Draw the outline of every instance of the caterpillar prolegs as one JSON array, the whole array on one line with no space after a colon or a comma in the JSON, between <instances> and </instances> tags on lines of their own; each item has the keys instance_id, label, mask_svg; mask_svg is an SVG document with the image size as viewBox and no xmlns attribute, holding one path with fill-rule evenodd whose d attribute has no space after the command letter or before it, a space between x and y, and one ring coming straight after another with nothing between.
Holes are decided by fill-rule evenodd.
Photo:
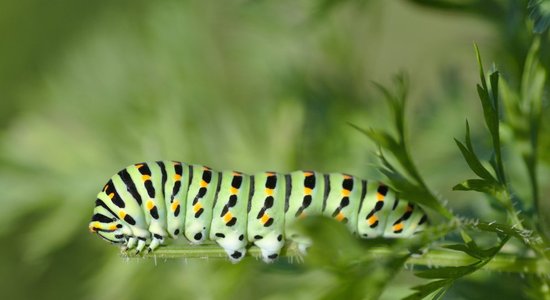
<instances>
[{"instance_id":1,"label":"caterpillar prolegs","mask_svg":"<svg viewBox=\"0 0 550 300\"><path fill-rule=\"evenodd\" d=\"M426 225L427 217L422 209L406 201L400 201L387 186L340 173L325 174L313 171L295 171L288 174L265 172L249 175L234 171L217 171L201 165L193 165L172 161L158 161L131 165L112 176L98 195L89 229L108 241L128 249L135 248L138 253L148 244L148 251L153 251L169 237L175 239L182 235L194 244L199 244L207 239L217 242L226 252L230 260L236 262L242 259L249 244L254 244L260 248L263 260L269 262L275 260L287 240L295 241L302 250L308 246L309 239L300 236L292 226L296 220L311 215L325 215L346 224L351 232L362 238L379 237L407 237L422 229Z\"/></svg>"}]
</instances>

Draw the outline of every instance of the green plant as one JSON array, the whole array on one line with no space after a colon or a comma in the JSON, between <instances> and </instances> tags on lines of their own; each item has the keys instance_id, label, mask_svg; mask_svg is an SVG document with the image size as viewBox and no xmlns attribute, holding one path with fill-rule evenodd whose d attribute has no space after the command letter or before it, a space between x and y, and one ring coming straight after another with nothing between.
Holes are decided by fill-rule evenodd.
<instances>
[{"instance_id":1,"label":"green plant","mask_svg":"<svg viewBox=\"0 0 550 300\"><path fill-rule=\"evenodd\" d=\"M0 185L2 192L0 237L3 245L0 275L5 297L11 299L138 299L186 297L200 299L303 299L339 297L396 299L411 294L409 287L434 282L418 292L444 292L449 299L544 298L549 261L529 245L537 240L531 229L548 242L550 205L544 199L550 192L550 125L548 101L534 82L549 88L544 74L550 67L547 0L419 0L385 1L354 0L296 1L189 1L119 2L107 5L88 1L40 3L26 0L0 3L0 22L5 46L0 52L0 116ZM161 249L148 259L125 260L84 230L98 185L118 166L146 159L180 159L224 168L243 167L243 171L313 169L327 172L340 170L374 179L374 168L365 167L365 147L373 147L362 134L345 126L346 120L367 129L374 125L393 129L384 113L379 113L379 94L372 95L367 81L384 78L398 68L407 69L414 87L403 114L416 116L405 126L407 153L419 176L411 178L387 149L382 153L414 187L422 187L439 211L431 211L432 226L425 234L406 241L359 241L333 223L310 218L303 226L317 240L304 263L287 263L285 258L270 266L248 258L236 266L213 258L224 257L222 249L212 244L198 248L176 245ZM484 124L470 107L473 100L469 40L478 40L486 58L496 62L501 73L498 86L500 136L502 160L513 206L524 229L509 230L513 221L502 202L478 192L450 190L455 183L471 177L450 136L456 136L465 147L462 115L468 115L471 144L483 167L497 179L490 163L491 137L479 128ZM530 127L537 109L531 109L527 95L543 103L538 131ZM532 65L526 57L532 47L533 31L540 32L540 51L531 51ZM410 269L419 272L434 269L453 274L443 278L441 273L416 277ZM285 255L292 259L300 259L292 246ZM184 259L180 257L208 257L212 260ZM535 166L529 176L526 161ZM391 96L399 93L387 85ZM170 256L181 258L176 260L159 259Z\"/></svg>"},{"instance_id":2,"label":"green plant","mask_svg":"<svg viewBox=\"0 0 550 300\"><path fill-rule=\"evenodd\" d=\"M382 163L381 171L388 177L389 184L405 195L416 195L410 199L436 211L456 226L449 226L447 233L459 229L463 242L455 244L431 244L465 253L476 260L472 263L459 266L437 268L416 272L416 276L433 280L428 283L415 287L416 292L406 299L419 299L429 296L435 299L440 299L456 280L480 270L499 255L507 252L502 248L514 239L522 244L516 244L512 255L519 257L536 257L537 273L534 280L538 283L530 287L546 299L550 298L548 276L544 270L550 256L548 249L549 245L541 238L544 232L543 226L532 226L543 212L538 209L538 193L537 158L542 106L542 95L546 74L537 61L538 40L535 40L528 56L521 88L521 96L516 95L508 88L503 96L507 101L508 110L513 112L509 120L504 121L500 112L499 72L491 71L487 80L479 52L476 46L481 83L476 86L482 106L484 119L492 142L491 158L485 162L474 150L471 139L470 128L467 122L464 143L454 139L468 165L479 178L469 179L456 185L453 190L482 192L491 201L495 202L506 212L507 220L505 224L463 219L452 215L438 200L425 184L414 165L408 153L405 140L403 113L406 96L406 85L403 76L397 78L398 93L393 94L384 88L380 88L391 104L398 139L393 138L389 132L382 130L362 131L380 146L378 155ZM522 158L528 171L534 208L532 214L523 214L515 207L514 202L529 202L515 196L513 187L509 181L506 172L501 140L501 128L504 122L514 129L515 137L524 144ZM480 247L476 241L467 231L476 230L478 235L496 235L497 239L491 247L487 248ZM385 150L395 158L395 162L388 160L384 154ZM438 236L429 241L435 242Z\"/></svg>"},{"instance_id":3,"label":"green plant","mask_svg":"<svg viewBox=\"0 0 550 300\"><path fill-rule=\"evenodd\" d=\"M486 77L479 51L475 47L480 73L480 83L477 88L491 142L491 158L485 161L473 148L470 127L467 121L464 141L455 141L467 164L477 177L455 185L454 190L483 193L488 200L505 212L506 220L503 224L488 220L477 220L460 217L449 210L429 187L418 170L408 149L405 119L405 108L407 96L407 81L404 75L397 76L395 93L380 85L376 85L389 104L392 112L394 131L383 129L373 129L365 130L353 125L378 145L377 155L381 163L379 169L387 179L387 183L406 198L432 210L435 221L427 230L413 238L393 241L377 240L358 240L352 237L342 225L321 217L307 219L301 224L305 233L312 237L314 244L308 256L306 266L324 269L333 275L339 283L323 297L327 299L346 297L352 299L379 298L389 281L407 264L419 266L422 270L415 272L416 276L431 281L414 287L415 292L406 299L441 298L456 281L482 270L523 274L531 279L531 285L527 287L535 297L550 299L549 283L550 261L549 244L542 239L544 228L536 225L541 213L538 209L537 160L542 91L546 77L545 72L537 62L538 41L535 39L527 60L523 83L520 93L514 93L507 84L503 92L499 90L500 77L498 71L493 71ZM522 213L515 207L514 202L528 202L517 197L506 173L506 159L502 150L501 131L504 124L513 128L516 136L525 146L521 147L523 160L528 171L534 206L532 212ZM198 248L183 246L164 248L146 256L163 258L192 257L222 257L223 250L210 244ZM284 249L283 256L301 259L298 251L291 246ZM500 112L501 98L505 100L508 119L504 119ZM461 241L453 241L453 232L460 232ZM251 249L251 255L258 257L258 249ZM429 249L426 254L416 255L423 249ZM524 137L525 130L530 133Z\"/></svg>"}]
</instances>

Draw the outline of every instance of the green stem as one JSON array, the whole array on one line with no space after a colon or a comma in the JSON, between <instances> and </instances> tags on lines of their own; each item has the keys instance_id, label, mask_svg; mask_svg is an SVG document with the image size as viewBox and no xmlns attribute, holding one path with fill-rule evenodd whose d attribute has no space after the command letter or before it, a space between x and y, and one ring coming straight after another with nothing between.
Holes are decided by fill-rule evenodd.
<instances>
[{"instance_id":1,"label":"green stem","mask_svg":"<svg viewBox=\"0 0 550 300\"><path fill-rule=\"evenodd\" d=\"M526 230L522 222L518 216L520 212L515 209L513 205L512 195L508 189L506 189L504 197L506 198L505 207L507 211L508 218L510 219L510 224L514 226L519 230ZM541 238L540 242L532 243L528 245L541 257L548 259L550 259L550 251L544 248L545 246ZM533 231L533 233L536 237L540 237L537 231Z\"/></svg>"},{"instance_id":2,"label":"green stem","mask_svg":"<svg viewBox=\"0 0 550 300\"><path fill-rule=\"evenodd\" d=\"M499 272L521 273L525 273L543 275L550 275L550 261L544 259L519 257L511 254L507 254L499 253L493 257L490 261L483 266L481 269ZM418 258L413 257L409 259L408 263L417 265L441 267L446 267L461 266L471 264L479 260L477 260L461 252L442 250L432 250L423 256Z\"/></svg>"},{"instance_id":3,"label":"green stem","mask_svg":"<svg viewBox=\"0 0 550 300\"><path fill-rule=\"evenodd\" d=\"M504 203L505 208L507 212L507 214L510 220L510 225L515 226L520 230L524 230L524 227L521 220L517 217L519 212L514 209L512 196L510 192L506 187L501 198L501 203Z\"/></svg>"},{"instance_id":4,"label":"green stem","mask_svg":"<svg viewBox=\"0 0 550 300\"><path fill-rule=\"evenodd\" d=\"M550 276L550 260L533 257L518 257L512 254L499 253L495 256L480 269L498 272L521 273L533 274L541 276ZM143 256L130 253L122 253L122 257L133 258L185 259L226 259L227 255L223 249L214 244L205 244L196 246L186 245L174 245L167 247L162 247L153 253L144 254ZM468 265L479 260L473 258L462 252L450 250L431 250L420 256L412 256L407 260L406 265L430 267L452 267ZM282 258L286 257L291 260L296 257L299 262L302 256L295 247L284 247L282 253ZM368 255L374 256L387 255L393 254L392 250L383 248L370 249ZM254 246L248 250L247 255L260 258L260 249Z\"/></svg>"}]
</instances>

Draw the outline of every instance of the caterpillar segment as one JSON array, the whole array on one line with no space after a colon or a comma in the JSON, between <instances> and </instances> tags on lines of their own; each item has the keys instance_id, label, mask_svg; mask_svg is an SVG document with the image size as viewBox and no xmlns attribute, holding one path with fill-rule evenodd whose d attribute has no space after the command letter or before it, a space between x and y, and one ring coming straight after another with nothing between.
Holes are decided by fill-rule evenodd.
<instances>
[{"instance_id":1,"label":"caterpillar segment","mask_svg":"<svg viewBox=\"0 0 550 300\"><path fill-rule=\"evenodd\" d=\"M427 219L426 214L422 210L417 208L414 204L404 201L395 201L392 209L392 213L387 219L384 237L395 238L402 236L410 236L421 230Z\"/></svg>"},{"instance_id":2,"label":"caterpillar segment","mask_svg":"<svg viewBox=\"0 0 550 300\"><path fill-rule=\"evenodd\" d=\"M184 236L193 244L200 244L209 237L212 217L213 213L213 205L217 190L219 189L218 183L219 173L205 166L194 165L189 167L191 177L189 184L189 190L187 194L187 206L185 210L185 223ZM181 231L174 232L175 236Z\"/></svg>"},{"instance_id":3,"label":"caterpillar segment","mask_svg":"<svg viewBox=\"0 0 550 300\"><path fill-rule=\"evenodd\" d=\"M229 259L233 262L240 261L244 256L246 252L247 240L247 210L250 181L250 177L239 172L225 171L221 173L219 189L214 200L211 227L210 239L218 243L227 252Z\"/></svg>"},{"instance_id":4,"label":"caterpillar segment","mask_svg":"<svg viewBox=\"0 0 550 300\"><path fill-rule=\"evenodd\" d=\"M191 176L191 167L181 162L164 162L165 172L162 172L163 178L163 196L166 209L166 232L168 236L174 239L177 239L185 226L184 219L179 216L185 213L189 188L189 184Z\"/></svg>"},{"instance_id":5,"label":"caterpillar segment","mask_svg":"<svg viewBox=\"0 0 550 300\"><path fill-rule=\"evenodd\" d=\"M247 211L248 215L248 224L247 229L249 242L253 243L261 249L262 259L267 262L272 262L278 257L281 249L284 245L284 229L285 224L284 219L285 191L285 179L284 175L272 172L254 174L251 178L250 194Z\"/></svg>"},{"instance_id":6,"label":"caterpillar segment","mask_svg":"<svg viewBox=\"0 0 550 300\"><path fill-rule=\"evenodd\" d=\"M294 225L296 221L311 215L324 215L345 224L352 233L362 238L385 237L391 238L408 237L422 230L428 223L427 216L421 208L407 201L401 200L385 185L360 179L350 175L338 173L327 174L313 171L297 171L287 174L272 172L263 172L250 175L233 171L219 172L201 165L191 165L174 161L159 161L134 164L113 175L98 194L89 229L108 242L119 245L124 249L134 249L138 253L144 250L153 251L169 238L175 239L183 235L192 244L199 244L207 240L213 240L223 248L232 262L238 262L245 256L248 246L253 243L260 248L263 261L270 263L277 259L285 242L290 241L297 244L300 251L304 253L311 244L311 240L297 231Z\"/></svg>"},{"instance_id":7,"label":"caterpillar segment","mask_svg":"<svg viewBox=\"0 0 550 300\"><path fill-rule=\"evenodd\" d=\"M361 190L360 181L349 175L345 174L334 173L328 175L328 180L326 181L329 187L327 193L323 211L323 215L333 218L340 222L344 223L353 234L357 234L357 222L358 210L361 198Z\"/></svg>"},{"instance_id":8,"label":"caterpillar segment","mask_svg":"<svg viewBox=\"0 0 550 300\"><path fill-rule=\"evenodd\" d=\"M167 180L166 163L160 161L158 162L137 164L133 170L135 174L140 177L137 185L143 196L144 214L149 220L148 230L151 234L151 241L147 249L149 252L155 249L160 245L164 243L165 238L167 234L166 230L167 226L167 213L164 192L164 185ZM146 240L138 238L137 252L143 251L141 246Z\"/></svg>"},{"instance_id":9,"label":"caterpillar segment","mask_svg":"<svg viewBox=\"0 0 550 300\"><path fill-rule=\"evenodd\" d=\"M312 243L311 239L305 236L301 235L297 229L293 226L297 220L313 215L318 215L322 214L325 197L329 191L329 185L326 185L327 177L321 173L310 171L296 171L289 174L287 179L290 183L287 187L286 191L285 206L285 229L286 237L294 241L298 244L298 248L301 253L305 254L307 249Z\"/></svg>"},{"instance_id":10,"label":"caterpillar segment","mask_svg":"<svg viewBox=\"0 0 550 300\"><path fill-rule=\"evenodd\" d=\"M385 185L373 182L368 182L366 185L365 197L361 203L359 210L357 226L358 228L358 234L363 238L374 238L384 236L385 234L386 223L389 215L391 214L393 205L399 201L395 196L395 194Z\"/></svg>"}]
</instances>

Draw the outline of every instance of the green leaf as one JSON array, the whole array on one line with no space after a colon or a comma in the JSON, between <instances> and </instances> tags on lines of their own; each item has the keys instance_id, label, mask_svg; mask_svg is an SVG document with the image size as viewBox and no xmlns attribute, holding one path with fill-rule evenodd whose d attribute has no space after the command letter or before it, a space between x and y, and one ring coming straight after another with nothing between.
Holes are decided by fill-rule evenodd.
<instances>
[{"instance_id":1,"label":"green leaf","mask_svg":"<svg viewBox=\"0 0 550 300\"><path fill-rule=\"evenodd\" d=\"M398 141L387 132L380 130L373 129L371 128L367 130L357 126L357 125L350 123L347 124L364 134L368 137L374 142L381 148L385 148L391 152L401 151L401 147Z\"/></svg>"},{"instance_id":2,"label":"green leaf","mask_svg":"<svg viewBox=\"0 0 550 300\"><path fill-rule=\"evenodd\" d=\"M491 91L492 95L491 99L493 103L494 110L498 113L499 109L498 85L499 81L499 71L495 71L491 73L489 79L490 77Z\"/></svg>"},{"instance_id":3,"label":"green leaf","mask_svg":"<svg viewBox=\"0 0 550 300\"><path fill-rule=\"evenodd\" d=\"M451 218L452 216L447 209L443 207L437 198L421 183L414 182L414 180L410 180L398 171L395 166L390 163L385 157L381 151L379 157L382 163L383 168L378 169L390 180L386 183L393 188L397 193L401 195L409 201L411 201L432 209L440 213L446 217Z\"/></svg>"},{"instance_id":4,"label":"green leaf","mask_svg":"<svg viewBox=\"0 0 550 300\"><path fill-rule=\"evenodd\" d=\"M492 247L488 249L484 249L480 248L470 236L463 230L461 230L461 234L466 244L455 244L442 246L445 248L451 249L463 252L481 261L491 259L500 249L504 240L504 242L509 239L509 235L503 235L503 233L497 233L503 236L498 246Z\"/></svg>"},{"instance_id":5,"label":"green leaf","mask_svg":"<svg viewBox=\"0 0 550 300\"><path fill-rule=\"evenodd\" d=\"M479 261L469 265L465 266L453 267L444 267L417 272L416 271L415 275L421 278L432 279L453 279L462 277L471 273L478 269Z\"/></svg>"},{"instance_id":6,"label":"green leaf","mask_svg":"<svg viewBox=\"0 0 550 300\"><path fill-rule=\"evenodd\" d=\"M531 231L519 229L514 227L510 225L493 222L488 223L486 222L476 222L474 223L467 223L463 225L467 228L473 228L479 230L489 232L493 232L502 235L506 235L511 236L516 238L525 244L529 246L540 243L540 238Z\"/></svg>"},{"instance_id":7,"label":"green leaf","mask_svg":"<svg viewBox=\"0 0 550 300\"><path fill-rule=\"evenodd\" d=\"M393 152L400 151L399 149L401 148L397 140L390 135L389 133L372 129L364 132L381 147L385 148Z\"/></svg>"},{"instance_id":8,"label":"green leaf","mask_svg":"<svg viewBox=\"0 0 550 300\"><path fill-rule=\"evenodd\" d=\"M477 245L473 239L463 230L461 230L460 233L463 240L466 244L467 245L470 247L475 246L473 247L477 248Z\"/></svg>"},{"instance_id":9,"label":"green leaf","mask_svg":"<svg viewBox=\"0 0 550 300\"><path fill-rule=\"evenodd\" d=\"M475 173L482 178L488 181L496 181L489 171L482 165L480 160L476 155L473 148L470 135L470 130L468 122L466 120L466 128L465 141L466 145L462 144L461 142L456 139L454 140L462 153L464 158L474 173Z\"/></svg>"},{"instance_id":10,"label":"green leaf","mask_svg":"<svg viewBox=\"0 0 550 300\"><path fill-rule=\"evenodd\" d=\"M385 97L385 98L391 106L392 111L393 115L393 120L400 138L400 143L403 144L404 130L404 114L405 102L407 98L408 90L408 80L405 74L401 73L393 77L396 84L396 92L392 94L387 88L377 83L374 83L378 89Z\"/></svg>"},{"instance_id":11,"label":"green leaf","mask_svg":"<svg viewBox=\"0 0 550 300\"><path fill-rule=\"evenodd\" d=\"M463 252L474 258L479 259L483 259L483 255L482 257L479 252L472 249L466 245L464 244L453 244L449 245L444 245L443 247L445 248Z\"/></svg>"},{"instance_id":12,"label":"green leaf","mask_svg":"<svg viewBox=\"0 0 550 300\"><path fill-rule=\"evenodd\" d=\"M481 87L478 83L477 88L478 94L482 104L482 110L483 108L485 122L488 129L492 136L498 136L498 130L499 120L498 115L497 108L492 100L486 87Z\"/></svg>"},{"instance_id":13,"label":"green leaf","mask_svg":"<svg viewBox=\"0 0 550 300\"><path fill-rule=\"evenodd\" d=\"M541 129L542 111L542 102L547 75L545 70L539 60L540 38L535 38L532 44L526 59L522 80L521 91L521 106L516 118L521 119L528 129L522 132L518 128L514 128L516 137L526 139L528 136L528 147L522 154L524 163L527 169L529 178L532 198L533 198L534 208L538 215L538 219L541 221L538 227L543 234L550 240L550 228L544 224L544 220L550 220L550 215L541 203L542 199L540 196L539 188L537 167L538 161L538 155L540 151L539 142L539 138Z\"/></svg>"},{"instance_id":14,"label":"green leaf","mask_svg":"<svg viewBox=\"0 0 550 300\"><path fill-rule=\"evenodd\" d=\"M545 82L546 82L546 72L544 68L541 64L538 57L540 48L540 39L534 39L526 59L524 71L522 78L522 83L521 96L522 100L529 110L534 110L533 113L536 117L539 113L540 115Z\"/></svg>"},{"instance_id":15,"label":"green leaf","mask_svg":"<svg viewBox=\"0 0 550 300\"><path fill-rule=\"evenodd\" d=\"M464 144L455 139L455 141L471 170L483 179L469 179L453 187L453 190L471 190L490 194L495 196L499 196L501 191L506 188L506 180L501 153L500 135L499 98L498 86L499 88L499 75L498 71L493 71L489 76L489 82L490 86L488 86L478 46L474 44L475 51L479 66L479 72L481 84L477 84L477 90L482 106L485 122L491 136L493 147L493 155L489 161L496 175L496 178L485 168L475 153L471 141L469 125L470 124L466 123L466 135Z\"/></svg>"},{"instance_id":16,"label":"green leaf","mask_svg":"<svg viewBox=\"0 0 550 300\"><path fill-rule=\"evenodd\" d=\"M463 230L461 230L460 233L465 244L455 244L442 246L445 248L451 249L463 252L471 256L480 260L483 259L487 258L486 252L482 249L478 247L478 246L472 238Z\"/></svg>"},{"instance_id":17,"label":"green leaf","mask_svg":"<svg viewBox=\"0 0 550 300\"><path fill-rule=\"evenodd\" d=\"M382 164L379 169L389 180L388 184L408 200L428 207L438 212L448 219L452 219L452 215L440 202L428 188L417 169L408 151L405 136L404 112L407 96L407 82L406 78L402 73L394 78L396 87L394 92L379 84L374 83L377 88L383 95L385 99L389 104L393 116L395 129L397 133L397 137L384 130L364 130L352 124L349 124L366 135L379 146L380 150L378 155ZM386 159L383 154L383 150L389 151L398 163L395 164Z\"/></svg>"},{"instance_id":18,"label":"green leaf","mask_svg":"<svg viewBox=\"0 0 550 300\"><path fill-rule=\"evenodd\" d=\"M462 231L461 234L466 244L460 245L452 245L447 248L455 249L466 252L473 252L475 256L479 256L483 258L468 265L455 267L453 266L445 267L417 272L415 275L422 278L431 279L440 279L431 282L426 285L414 288L420 291L415 294L411 295L409 299L419 299L418 297L424 295L424 297L438 290L438 293L433 297L436 298L442 297L446 290L439 291L439 288L448 287L456 280L470 274L487 265L509 240L511 235L498 234L502 237L497 245L488 249L480 249L470 236L466 232Z\"/></svg>"},{"instance_id":19,"label":"green leaf","mask_svg":"<svg viewBox=\"0 0 550 300\"><path fill-rule=\"evenodd\" d=\"M469 179L465 181L454 186L452 190L459 191L457 190L464 191L476 191L493 195L497 195L501 191L501 187L491 182L481 179Z\"/></svg>"},{"instance_id":20,"label":"green leaf","mask_svg":"<svg viewBox=\"0 0 550 300\"><path fill-rule=\"evenodd\" d=\"M308 248L308 253L305 260L307 265L326 270L336 277L337 284L329 288L327 292L321 299L378 299L386 286L397 273L402 269L404 264L411 255L406 251L408 243L405 241L380 239L376 240L360 240L353 236L345 225L331 218L320 216L311 216L296 223L303 234L311 239L312 246ZM375 246L388 250L374 255L371 251Z\"/></svg>"},{"instance_id":21,"label":"green leaf","mask_svg":"<svg viewBox=\"0 0 550 300\"><path fill-rule=\"evenodd\" d=\"M337 272L342 269L346 269L347 265L352 261L356 261L365 255L365 250L360 243L349 231L344 224L323 216L312 216L299 221L297 226L303 234L311 239L313 245L308 250L308 263L319 266L328 267ZM346 248L346 252L341 250Z\"/></svg>"},{"instance_id":22,"label":"green leaf","mask_svg":"<svg viewBox=\"0 0 550 300\"><path fill-rule=\"evenodd\" d=\"M528 4L529 17L530 17L534 24L533 32L537 33L542 33L548 29L550 25L550 0L530 0Z\"/></svg>"},{"instance_id":23,"label":"green leaf","mask_svg":"<svg viewBox=\"0 0 550 300\"><path fill-rule=\"evenodd\" d=\"M494 150L496 158L495 170L498 179L500 183L505 183L505 178L501 155L499 124L499 120L498 87L499 75L498 71L493 71L489 76L490 82L490 86L487 85L480 54L478 47L474 44L476 55L478 60L480 75L481 85L477 85L478 94L481 101L486 125L491 135Z\"/></svg>"},{"instance_id":24,"label":"green leaf","mask_svg":"<svg viewBox=\"0 0 550 300\"><path fill-rule=\"evenodd\" d=\"M480 88L485 90L486 90L487 85L486 82L485 75L484 71L481 57L480 52L477 46L478 45L474 43L474 47L477 61L478 63L479 69L479 73L482 85L482 88L478 86L478 91Z\"/></svg>"},{"instance_id":25,"label":"green leaf","mask_svg":"<svg viewBox=\"0 0 550 300\"><path fill-rule=\"evenodd\" d=\"M433 281L426 284L413 287L413 289L417 291L416 293L410 295L402 300L412 300L423 299L429 295L434 293L437 291L444 293L451 285L453 282L447 279L443 279L441 280Z\"/></svg>"}]
</instances>

